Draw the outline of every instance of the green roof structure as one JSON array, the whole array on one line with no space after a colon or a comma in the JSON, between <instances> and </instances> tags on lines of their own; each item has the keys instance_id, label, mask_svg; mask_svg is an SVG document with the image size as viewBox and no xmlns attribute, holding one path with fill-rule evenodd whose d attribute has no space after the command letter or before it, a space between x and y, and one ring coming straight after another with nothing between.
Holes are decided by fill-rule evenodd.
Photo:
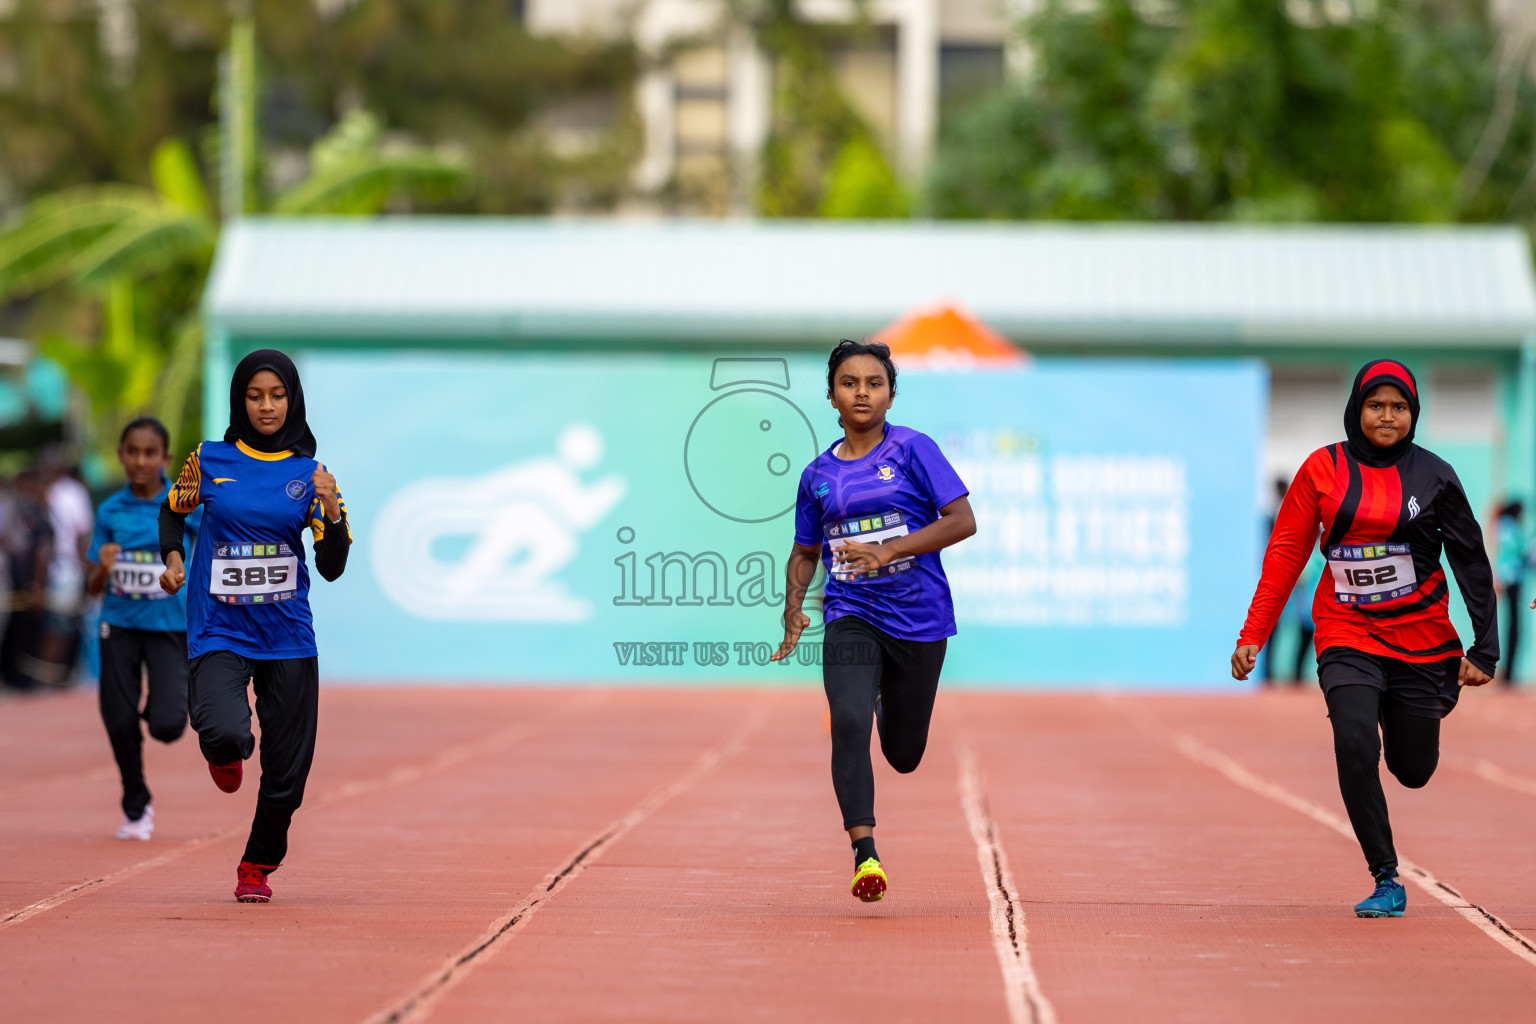
<instances>
[{"instance_id":1,"label":"green roof structure","mask_svg":"<svg viewBox=\"0 0 1536 1024\"><path fill-rule=\"evenodd\" d=\"M922 306L954 302L1026 347L1165 344L1216 346L1382 343L1517 348L1536 328L1536 293L1526 238L1517 228L1287 227L934 223L764 222L385 218L373 220L246 220L228 228L205 304L209 321L224 336L406 344L728 346L758 342L821 347L832 337L865 335Z\"/></svg>"}]
</instances>

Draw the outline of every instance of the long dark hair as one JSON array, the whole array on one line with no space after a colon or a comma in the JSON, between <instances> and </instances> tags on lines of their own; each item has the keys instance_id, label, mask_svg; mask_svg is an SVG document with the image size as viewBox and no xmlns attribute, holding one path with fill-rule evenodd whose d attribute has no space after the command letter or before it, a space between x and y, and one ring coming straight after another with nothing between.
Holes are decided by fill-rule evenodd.
<instances>
[{"instance_id":1,"label":"long dark hair","mask_svg":"<svg viewBox=\"0 0 1536 1024\"><path fill-rule=\"evenodd\" d=\"M893 396L896 392L897 369L892 359L889 347L885 344L858 342L847 339L841 339L829 355L827 378L828 395L832 393L835 374L844 361L855 356L864 355L872 356L880 361L887 375L890 392Z\"/></svg>"}]
</instances>

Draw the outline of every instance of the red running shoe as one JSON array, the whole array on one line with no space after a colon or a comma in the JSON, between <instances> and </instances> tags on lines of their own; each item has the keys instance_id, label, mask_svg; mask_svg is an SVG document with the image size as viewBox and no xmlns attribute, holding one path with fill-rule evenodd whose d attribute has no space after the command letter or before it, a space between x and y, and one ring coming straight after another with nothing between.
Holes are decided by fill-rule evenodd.
<instances>
[{"instance_id":1,"label":"red running shoe","mask_svg":"<svg viewBox=\"0 0 1536 1024\"><path fill-rule=\"evenodd\" d=\"M237 760L225 765L215 765L210 763L208 767L210 775L219 789L227 793L233 793L239 789L243 778L243 761Z\"/></svg>"},{"instance_id":2,"label":"red running shoe","mask_svg":"<svg viewBox=\"0 0 1536 1024\"><path fill-rule=\"evenodd\" d=\"M242 860L237 867L237 886L234 894L238 902L269 902L273 893L267 882L267 868Z\"/></svg>"}]
</instances>

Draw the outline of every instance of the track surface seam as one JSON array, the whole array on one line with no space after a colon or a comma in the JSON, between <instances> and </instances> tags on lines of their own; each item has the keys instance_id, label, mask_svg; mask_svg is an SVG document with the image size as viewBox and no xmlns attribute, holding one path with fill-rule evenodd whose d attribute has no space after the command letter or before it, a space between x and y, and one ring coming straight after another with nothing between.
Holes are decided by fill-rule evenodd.
<instances>
[{"instance_id":1,"label":"track surface seam","mask_svg":"<svg viewBox=\"0 0 1536 1024\"><path fill-rule=\"evenodd\" d=\"M987 892L993 942L1003 977L1006 1003L1012 1024L1057 1024L1054 1009L1042 991L1032 965L1027 942L1028 933L1024 911L995 822L990 813L975 756L969 744L963 740L956 743L959 766L960 801L977 851L978 862Z\"/></svg>"},{"instance_id":2,"label":"track surface seam","mask_svg":"<svg viewBox=\"0 0 1536 1024\"><path fill-rule=\"evenodd\" d=\"M552 709L531 720L494 733L480 740L452 748L425 762L396 769L376 777L343 784L323 794L308 806L318 809L342 800L417 780L431 773L489 753L543 729L569 714L607 699L606 691L588 691L576 700ZM0 932L71 901L152 869L168 864L209 844L237 833L249 826L243 822L222 827L187 841L169 851L119 870L69 887L0 918Z\"/></svg>"},{"instance_id":3,"label":"track surface seam","mask_svg":"<svg viewBox=\"0 0 1536 1024\"><path fill-rule=\"evenodd\" d=\"M1290 808L1336 832L1353 843L1356 839L1352 827L1337 815L1252 772L1241 763L1185 733L1176 733L1172 744L1184 756L1216 771L1239 786ZM1425 892L1467 920L1505 948L1531 965L1536 967L1536 944L1487 909L1469 900L1450 885L1436 879L1431 872L1405 858L1400 858L1399 868Z\"/></svg>"},{"instance_id":4,"label":"track surface seam","mask_svg":"<svg viewBox=\"0 0 1536 1024\"><path fill-rule=\"evenodd\" d=\"M426 1019L439 999L477 968L490 960L505 945L502 941L523 928L540 906L550 901L624 835L669 802L691 788L723 762L740 753L752 736L764 726L771 695L765 695L748 713L743 722L727 740L705 751L682 776L653 790L647 797L574 853L536 889L506 915L494 921L489 929L441 968L432 971L409 995L389 1008L366 1019L368 1024L397 1024Z\"/></svg>"}]
</instances>

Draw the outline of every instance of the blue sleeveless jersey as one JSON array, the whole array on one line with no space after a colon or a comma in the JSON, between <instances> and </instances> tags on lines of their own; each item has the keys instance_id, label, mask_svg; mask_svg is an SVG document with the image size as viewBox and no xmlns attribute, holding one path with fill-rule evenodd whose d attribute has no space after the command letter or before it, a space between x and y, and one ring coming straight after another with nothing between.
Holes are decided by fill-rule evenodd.
<instances>
[{"instance_id":1,"label":"blue sleeveless jersey","mask_svg":"<svg viewBox=\"0 0 1536 1024\"><path fill-rule=\"evenodd\" d=\"M309 598L309 576L301 533L308 527L318 542L328 528L347 529L345 517L340 525L327 523L311 481L320 463L288 453L264 454L243 444L207 441L192 453L168 496L173 510L185 513L203 507L202 532L186 570L188 650L190 658L219 649L262 661L317 656Z\"/></svg>"},{"instance_id":2,"label":"blue sleeveless jersey","mask_svg":"<svg viewBox=\"0 0 1536 1024\"><path fill-rule=\"evenodd\" d=\"M845 615L856 615L897 638L922 641L940 640L956 634L952 597L938 551L892 561L875 572L860 574L833 572L832 550L848 540L874 544L918 530L938 519L940 509L969 491L932 439L910 428L888 425L883 441L865 457L845 461L832 454L835 444L809 465L801 475L796 510L796 544L820 544L827 572L823 617L826 623Z\"/></svg>"},{"instance_id":3,"label":"blue sleeveless jersey","mask_svg":"<svg viewBox=\"0 0 1536 1024\"><path fill-rule=\"evenodd\" d=\"M98 510L87 560L99 563L101 547L107 544L117 544L122 550L110 568L100 619L110 626L151 631L184 632L187 628L187 604L185 590L172 597L160 587L159 580L165 570L160 553L158 527L159 509L170 487L167 483L153 499L141 499L128 486L108 497ZM193 550L203 516L199 508L186 521L188 551Z\"/></svg>"}]
</instances>

